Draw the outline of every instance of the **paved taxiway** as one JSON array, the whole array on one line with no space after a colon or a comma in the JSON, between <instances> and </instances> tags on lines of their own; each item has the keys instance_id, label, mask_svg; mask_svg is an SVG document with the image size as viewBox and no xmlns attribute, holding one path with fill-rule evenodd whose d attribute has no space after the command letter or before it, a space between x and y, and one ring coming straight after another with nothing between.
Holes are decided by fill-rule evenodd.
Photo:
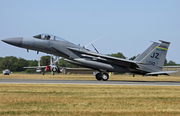
<instances>
[{"instance_id":1,"label":"paved taxiway","mask_svg":"<svg viewBox=\"0 0 180 116\"><path fill-rule=\"evenodd\" d=\"M18 84L80 84L97 85L143 85L150 86L148 85L155 86L180 86L180 82L173 82L157 81L116 81L112 80L106 81L88 80L48 80L32 79L0 79L0 83Z\"/></svg>"}]
</instances>

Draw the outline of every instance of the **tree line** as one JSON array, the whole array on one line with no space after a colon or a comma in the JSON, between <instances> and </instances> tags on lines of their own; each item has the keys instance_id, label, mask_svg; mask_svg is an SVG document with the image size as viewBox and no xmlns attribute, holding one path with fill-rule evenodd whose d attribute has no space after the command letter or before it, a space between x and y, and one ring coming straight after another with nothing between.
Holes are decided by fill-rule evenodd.
<instances>
[{"instance_id":1,"label":"tree line","mask_svg":"<svg viewBox=\"0 0 180 116\"><path fill-rule=\"evenodd\" d=\"M26 71L24 70L28 71L29 70L22 67L25 67L38 66L38 61L36 60L27 60L22 58L18 58L13 56L8 56L6 57L0 57L0 71L5 70L3 69L8 69L14 72L15 71ZM57 61L56 64L60 67L67 67L74 68L78 68L81 66L77 66L72 64L65 61L64 62L64 58L60 58L58 63ZM40 61L40 65L42 66L46 66L50 64L50 56L48 55L46 56L42 56ZM122 53L118 52L119 53L107 54L110 56L126 59L127 59ZM171 66L180 65L180 64L177 64L173 61L169 61L169 63L166 59L164 65L167 66ZM129 58L129 60L134 60L138 55L136 56L132 56L134 57Z\"/></svg>"},{"instance_id":2,"label":"tree line","mask_svg":"<svg viewBox=\"0 0 180 116\"><path fill-rule=\"evenodd\" d=\"M5 69L9 69L9 70L14 72L17 71L27 71L28 73L29 69L26 69L22 67L27 67L38 66L38 60L27 60L23 58L19 58L12 56L8 56L6 57L0 57L0 71L4 70ZM65 60L64 62L64 58L59 59L59 62L56 62L56 66L57 65L60 67L67 67L74 68L78 68L80 67L66 62ZM40 65L43 66L51 65L50 64L50 56L46 55L48 56L42 56L40 61Z\"/></svg>"}]
</instances>

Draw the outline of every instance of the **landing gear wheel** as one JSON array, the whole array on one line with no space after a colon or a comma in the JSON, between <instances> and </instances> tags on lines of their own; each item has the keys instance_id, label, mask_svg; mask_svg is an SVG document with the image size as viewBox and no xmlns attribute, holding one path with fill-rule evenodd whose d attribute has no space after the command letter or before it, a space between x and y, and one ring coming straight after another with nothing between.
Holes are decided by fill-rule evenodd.
<instances>
[{"instance_id":1,"label":"landing gear wheel","mask_svg":"<svg viewBox=\"0 0 180 116\"><path fill-rule=\"evenodd\" d=\"M96 78L99 82L100 80L107 81L109 79L109 75L106 73L98 73L96 74Z\"/></svg>"},{"instance_id":2,"label":"landing gear wheel","mask_svg":"<svg viewBox=\"0 0 180 116\"><path fill-rule=\"evenodd\" d=\"M55 67L51 70L54 72L56 72L57 71Z\"/></svg>"},{"instance_id":3,"label":"landing gear wheel","mask_svg":"<svg viewBox=\"0 0 180 116\"><path fill-rule=\"evenodd\" d=\"M109 75L107 73L103 73L102 75L102 79L103 81L107 81L109 79Z\"/></svg>"},{"instance_id":4,"label":"landing gear wheel","mask_svg":"<svg viewBox=\"0 0 180 116\"><path fill-rule=\"evenodd\" d=\"M101 73L97 73L96 76L96 78L99 82L102 78L102 74Z\"/></svg>"}]
</instances>

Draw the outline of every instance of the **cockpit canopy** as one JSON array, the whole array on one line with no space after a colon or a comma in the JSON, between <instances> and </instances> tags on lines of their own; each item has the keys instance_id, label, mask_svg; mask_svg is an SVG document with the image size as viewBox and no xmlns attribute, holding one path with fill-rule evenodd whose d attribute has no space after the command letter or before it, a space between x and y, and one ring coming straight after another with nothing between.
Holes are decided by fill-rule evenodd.
<instances>
[{"instance_id":1,"label":"cockpit canopy","mask_svg":"<svg viewBox=\"0 0 180 116\"><path fill-rule=\"evenodd\" d=\"M53 40L62 41L66 41L67 43L67 41L59 37L49 34L41 34L33 36L35 38L45 40Z\"/></svg>"}]
</instances>

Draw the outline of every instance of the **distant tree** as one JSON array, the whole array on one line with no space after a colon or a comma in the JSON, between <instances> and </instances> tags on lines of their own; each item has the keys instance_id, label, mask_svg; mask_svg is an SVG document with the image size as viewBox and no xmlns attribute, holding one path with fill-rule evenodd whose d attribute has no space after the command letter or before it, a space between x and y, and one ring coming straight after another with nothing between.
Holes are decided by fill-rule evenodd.
<instances>
[{"instance_id":1,"label":"distant tree","mask_svg":"<svg viewBox=\"0 0 180 116\"><path fill-rule=\"evenodd\" d=\"M38 61L36 60L28 60L29 66L28 64L29 67L34 66L38 66Z\"/></svg>"},{"instance_id":2,"label":"distant tree","mask_svg":"<svg viewBox=\"0 0 180 116\"><path fill-rule=\"evenodd\" d=\"M164 65L166 66L172 66L179 65L177 64L173 61L172 60L170 61L169 62Z\"/></svg>"},{"instance_id":3,"label":"distant tree","mask_svg":"<svg viewBox=\"0 0 180 116\"><path fill-rule=\"evenodd\" d=\"M62 59L59 59L59 65L58 63L56 64L60 67L67 67L74 68L78 68L81 67L67 62L63 60L65 59L64 58L60 58Z\"/></svg>"},{"instance_id":4,"label":"distant tree","mask_svg":"<svg viewBox=\"0 0 180 116\"><path fill-rule=\"evenodd\" d=\"M16 71L23 71L26 70L22 67L27 67L29 63L28 62L28 61L22 58L19 58L17 62L15 63L16 67Z\"/></svg>"},{"instance_id":5,"label":"distant tree","mask_svg":"<svg viewBox=\"0 0 180 116\"><path fill-rule=\"evenodd\" d=\"M164 66L167 66L167 59L165 59L164 64Z\"/></svg>"},{"instance_id":6,"label":"distant tree","mask_svg":"<svg viewBox=\"0 0 180 116\"><path fill-rule=\"evenodd\" d=\"M29 65L24 66L27 67L38 66L38 61L36 60L27 60L28 64ZM28 73L34 73L35 71L35 69L25 69L25 72Z\"/></svg>"},{"instance_id":7,"label":"distant tree","mask_svg":"<svg viewBox=\"0 0 180 116\"><path fill-rule=\"evenodd\" d=\"M51 65L50 64L50 56L42 56L40 62L41 66Z\"/></svg>"},{"instance_id":8,"label":"distant tree","mask_svg":"<svg viewBox=\"0 0 180 116\"><path fill-rule=\"evenodd\" d=\"M134 57L129 58L129 60L133 60L136 59L137 56L132 56Z\"/></svg>"},{"instance_id":9,"label":"distant tree","mask_svg":"<svg viewBox=\"0 0 180 116\"><path fill-rule=\"evenodd\" d=\"M59 65L61 67L68 67L68 64L65 60L64 62L64 58L60 58L62 59L59 59L59 64L56 65Z\"/></svg>"},{"instance_id":10,"label":"distant tree","mask_svg":"<svg viewBox=\"0 0 180 116\"><path fill-rule=\"evenodd\" d=\"M9 56L4 58L0 57L0 71L1 71L5 69L9 69L9 70L14 72L15 71L25 71L29 73L30 72L34 72L34 71L27 69L26 69L22 67L38 66L38 61L36 60L26 60L22 58L17 58L13 56ZM66 67L77 68L81 66L77 66L72 64L65 61L64 62L64 58L61 58L59 61L59 65L57 62L56 64L61 67ZM40 65L43 66L50 65L50 56L42 56L40 61Z\"/></svg>"},{"instance_id":11,"label":"distant tree","mask_svg":"<svg viewBox=\"0 0 180 116\"><path fill-rule=\"evenodd\" d=\"M3 57L0 57L0 61L3 60Z\"/></svg>"},{"instance_id":12,"label":"distant tree","mask_svg":"<svg viewBox=\"0 0 180 116\"><path fill-rule=\"evenodd\" d=\"M126 59L126 58L122 53L118 52L119 53L108 54L109 56L121 58Z\"/></svg>"},{"instance_id":13,"label":"distant tree","mask_svg":"<svg viewBox=\"0 0 180 116\"><path fill-rule=\"evenodd\" d=\"M0 57L0 71L2 71L3 70L1 65L2 63L1 62L3 61L3 57Z\"/></svg>"},{"instance_id":14,"label":"distant tree","mask_svg":"<svg viewBox=\"0 0 180 116\"><path fill-rule=\"evenodd\" d=\"M0 63L1 70L8 69L12 71L16 71L17 67L16 62L18 62L18 58L17 58L13 56L9 56L4 58L3 58Z\"/></svg>"}]
</instances>

